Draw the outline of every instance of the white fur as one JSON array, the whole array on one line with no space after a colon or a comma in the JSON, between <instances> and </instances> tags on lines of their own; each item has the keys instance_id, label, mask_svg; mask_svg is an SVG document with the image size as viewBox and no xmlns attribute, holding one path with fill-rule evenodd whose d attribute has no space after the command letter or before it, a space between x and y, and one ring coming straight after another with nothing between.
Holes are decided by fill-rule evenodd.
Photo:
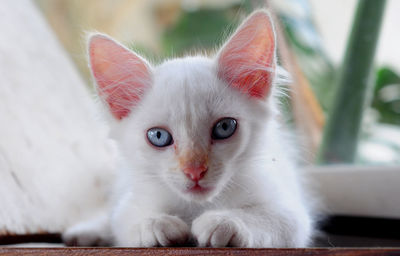
<instances>
[{"instance_id":1,"label":"white fur","mask_svg":"<svg viewBox=\"0 0 400 256\"><path fill-rule=\"evenodd\" d=\"M217 60L198 56L171 60L153 68L153 84L127 118L115 124L112 131L112 136L118 143L122 157L122 164L120 178L114 197L115 204L110 213L110 229L116 246L166 246L185 241L188 236L195 239L199 246L282 247L302 247L308 244L312 231L312 222L309 211L309 207L304 196L292 154L291 144L287 142L278 121L279 112L275 97L277 89L273 89L267 100L254 99L232 88L217 77ZM210 150L209 156L208 173L199 182L200 186L213 188L210 192L205 194L193 194L186 191L187 187L193 184L180 169L173 146L159 150L150 146L146 140L146 131L153 127L166 127L171 133L180 150L191 151L196 150L205 151ZM238 129L232 137L223 141L215 141L210 147L210 131L215 122L222 117L234 117L238 122ZM81 233L68 232L64 237L68 240ZM278 71L275 76L281 76Z\"/></svg>"},{"instance_id":2,"label":"white fur","mask_svg":"<svg viewBox=\"0 0 400 256\"><path fill-rule=\"evenodd\" d=\"M27 0L16 1L6 0L0 6L0 30L2 34L0 42L0 208L0 235L9 234L31 234L45 232L62 232L68 226L91 216L104 205L109 180L113 178L115 149L108 136L107 126L98 120L98 111L86 85L82 80L73 64L33 1Z\"/></svg>"},{"instance_id":3,"label":"white fur","mask_svg":"<svg viewBox=\"0 0 400 256\"><path fill-rule=\"evenodd\" d=\"M128 167L123 168L116 205L112 212L112 230L118 246L144 246L169 245L158 233L163 231L165 236L171 235L174 241L179 239L173 234L190 235L188 226L201 246L225 246L229 243L234 246L253 247L294 247L305 246L309 240L311 232L311 221L293 162L289 153L291 150L282 137L276 118L277 113L267 105L273 104L273 96L268 102L256 101L233 90L217 79L213 60L200 57L191 57L167 62L155 69L154 84L140 105L130 115L114 128L113 137L118 142ZM209 196L203 196L184 193L186 186L190 182L178 168L173 148L157 150L149 146L145 139L145 133L148 128L162 125L168 127L177 143L182 147L189 149L208 145L211 125L220 117L234 117L238 119L239 127L234 137L225 142L217 142L212 147L212 153L208 174L200 181L201 185L215 187ZM164 226L178 229L162 228L153 223L164 221ZM183 225L177 218L185 222L187 226ZM149 238L140 234L148 234Z\"/></svg>"}]
</instances>

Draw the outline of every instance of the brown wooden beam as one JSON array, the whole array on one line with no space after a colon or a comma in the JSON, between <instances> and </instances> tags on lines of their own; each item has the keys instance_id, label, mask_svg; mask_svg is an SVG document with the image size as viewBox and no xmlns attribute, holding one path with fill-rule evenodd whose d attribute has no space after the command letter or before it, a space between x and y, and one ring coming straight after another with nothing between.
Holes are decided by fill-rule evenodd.
<instances>
[{"instance_id":1,"label":"brown wooden beam","mask_svg":"<svg viewBox=\"0 0 400 256\"><path fill-rule=\"evenodd\" d=\"M111 255L117 255L121 256L130 255L143 255L147 256L164 255L237 255L248 256L271 255L325 255L335 256L336 255L353 255L357 256L382 255L400 255L400 248L360 249L337 248L327 249L252 249L230 248L148 248L0 248L0 255L44 255L48 256L63 255L74 255L78 256L87 255L102 255L106 256Z\"/></svg>"}]
</instances>

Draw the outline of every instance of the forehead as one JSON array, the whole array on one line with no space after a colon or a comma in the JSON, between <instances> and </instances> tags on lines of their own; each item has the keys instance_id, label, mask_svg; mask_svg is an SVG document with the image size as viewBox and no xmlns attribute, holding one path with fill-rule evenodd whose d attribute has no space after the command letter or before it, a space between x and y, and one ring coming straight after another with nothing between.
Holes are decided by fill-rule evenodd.
<instances>
[{"instance_id":1,"label":"forehead","mask_svg":"<svg viewBox=\"0 0 400 256\"><path fill-rule=\"evenodd\" d=\"M201 57L189 57L185 58L168 61L156 68L154 75L154 82L153 87L155 94L162 92L166 94L173 94L177 96L183 96L187 98L204 97L208 94L216 93L218 91L216 87L218 83L214 66L212 60Z\"/></svg>"},{"instance_id":2,"label":"forehead","mask_svg":"<svg viewBox=\"0 0 400 256\"><path fill-rule=\"evenodd\" d=\"M157 116L158 120L167 118L169 121L176 122L183 120L197 122L198 119L211 118L217 113L228 110L228 103L225 99L227 98L226 91L227 89L225 84L217 79L216 73L212 60L197 57L195 58L188 58L169 61L156 68L154 75L154 81L152 89L147 98L149 104L146 104L146 111L157 111L158 114L154 113L153 117Z\"/></svg>"}]
</instances>

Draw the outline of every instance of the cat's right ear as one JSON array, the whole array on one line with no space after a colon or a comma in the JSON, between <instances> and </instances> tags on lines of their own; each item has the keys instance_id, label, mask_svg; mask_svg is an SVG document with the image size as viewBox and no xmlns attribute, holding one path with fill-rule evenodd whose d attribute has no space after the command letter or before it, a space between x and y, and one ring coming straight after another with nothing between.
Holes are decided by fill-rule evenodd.
<instances>
[{"instance_id":1,"label":"cat's right ear","mask_svg":"<svg viewBox=\"0 0 400 256\"><path fill-rule=\"evenodd\" d=\"M106 102L114 118L120 120L129 115L132 108L139 102L145 91L151 84L152 79L151 68L147 61L128 49L107 36L100 34L96 34L89 37L88 50L92 74L96 82L100 98Z\"/></svg>"},{"instance_id":2,"label":"cat's right ear","mask_svg":"<svg viewBox=\"0 0 400 256\"><path fill-rule=\"evenodd\" d=\"M276 65L276 47L274 27L272 20L267 12L263 10L259 10L254 12L246 19L229 40L225 44L217 55L218 73L218 77L229 84L232 87L257 99L264 99L268 96L271 89L273 79L275 75Z\"/></svg>"}]
</instances>

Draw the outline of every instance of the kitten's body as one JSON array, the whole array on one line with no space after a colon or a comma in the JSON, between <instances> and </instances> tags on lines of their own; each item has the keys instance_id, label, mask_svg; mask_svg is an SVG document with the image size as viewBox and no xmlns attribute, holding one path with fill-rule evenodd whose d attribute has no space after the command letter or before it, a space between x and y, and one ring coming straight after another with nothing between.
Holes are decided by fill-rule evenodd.
<instances>
[{"instance_id":1,"label":"kitten's body","mask_svg":"<svg viewBox=\"0 0 400 256\"><path fill-rule=\"evenodd\" d=\"M274 96L278 73L275 63L275 57L269 60L268 67L273 67L272 78L268 77L271 69L266 69L261 86L269 87L250 91L260 83L260 77L220 79L225 74L235 72L230 69L238 63L236 58L221 76L221 66L226 65L224 57L234 43L228 43L216 58L190 57L168 61L148 72L152 73L150 86L144 85L146 91L135 99L135 105L129 108L128 114L120 109L113 114L122 119L113 127L112 136L120 146L123 164L111 214L100 217L99 221L74 227L65 234L66 239L78 238L79 243L88 245L98 238L90 235L90 231L97 228L101 239L110 239L106 230L112 231L113 244L120 246L166 246L187 241L191 237L201 246L284 247L298 247L307 245L311 232L311 220L291 152L291 145L287 144L277 120L279 113ZM227 139L215 140L210 136L217 121L226 117L234 118L238 125L233 135ZM153 127L160 127L172 134L173 141L170 146L156 148L146 141L146 131ZM206 174L197 180L189 179L185 171L191 166L207 165ZM248 31L248 25L268 16L263 11L252 16L237 34ZM234 81L249 81L255 83L243 93L243 88L233 88ZM96 74L96 63L91 62L95 77L101 85L101 81ZM249 74L239 66L240 76ZM243 56L250 59L258 56ZM135 83L144 83L142 79ZM201 188L196 190L194 184Z\"/></svg>"}]
</instances>

